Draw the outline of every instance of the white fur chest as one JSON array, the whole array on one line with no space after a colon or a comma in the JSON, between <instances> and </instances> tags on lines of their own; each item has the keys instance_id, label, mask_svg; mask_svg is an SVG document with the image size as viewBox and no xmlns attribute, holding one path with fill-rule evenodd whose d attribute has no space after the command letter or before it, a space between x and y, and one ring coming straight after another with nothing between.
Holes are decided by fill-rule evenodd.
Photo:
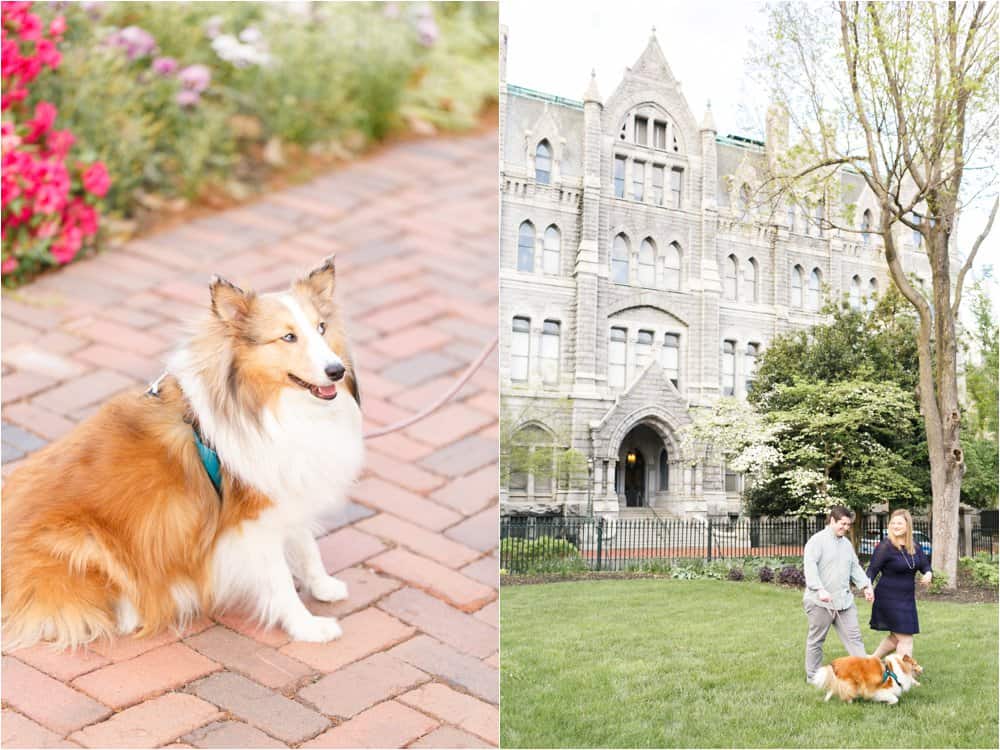
<instances>
[{"instance_id":1,"label":"white fur chest","mask_svg":"<svg viewBox=\"0 0 1000 750\"><path fill-rule=\"evenodd\" d=\"M289 390L281 398L274 414L267 412L264 417L263 434L242 441L241 449L232 455L220 443L219 451L223 461L243 479L264 493L278 505L280 514L293 522L310 522L330 513L343 503L349 488L359 476L363 462L362 422L359 407L347 392L341 392L333 403L320 401L308 394Z\"/></svg>"}]
</instances>

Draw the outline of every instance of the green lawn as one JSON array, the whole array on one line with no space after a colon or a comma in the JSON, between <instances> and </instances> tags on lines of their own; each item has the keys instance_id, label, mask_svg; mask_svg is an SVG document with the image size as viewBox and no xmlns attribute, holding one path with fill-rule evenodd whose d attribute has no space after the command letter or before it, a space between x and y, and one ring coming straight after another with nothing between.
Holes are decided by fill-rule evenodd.
<instances>
[{"instance_id":1,"label":"green lawn","mask_svg":"<svg viewBox=\"0 0 1000 750\"><path fill-rule=\"evenodd\" d=\"M922 633L915 638L915 655L925 668L921 686L904 695L898 705L823 702L824 693L805 683L803 666L806 620L801 605L801 592L755 582L648 580L574 582L503 587L501 595L501 747L987 747L998 747L998 605L919 602ZM871 607L860 599L859 610L866 647L872 651L881 637L866 626ZM846 654L832 629L826 644L827 660Z\"/></svg>"}]
</instances>

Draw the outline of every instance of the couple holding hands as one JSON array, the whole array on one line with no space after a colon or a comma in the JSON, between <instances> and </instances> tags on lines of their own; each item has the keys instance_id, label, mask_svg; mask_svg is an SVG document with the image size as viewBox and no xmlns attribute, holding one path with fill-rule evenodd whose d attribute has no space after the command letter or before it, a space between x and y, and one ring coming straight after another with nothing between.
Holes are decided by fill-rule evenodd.
<instances>
[{"instance_id":1,"label":"couple holding hands","mask_svg":"<svg viewBox=\"0 0 1000 750\"><path fill-rule=\"evenodd\" d=\"M829 511L827 527L810 537L804 549L804 568L806 587L803 602L809 625L805 653L806 678L810 680L822 664L824 639L832 625L851 656L867 656L859 627L857 610L849 587L852 582L863 590L866 600L873 603L870 626L873 630L889 632L872 655L881 659L893 651L912 657L913 637L919 630L915 599L915 572L922 572L921 583L926 586L932 580L931 562L920 546L914 543L912 518L908 511L900 509L891 513L887 537L880 541L873 554L867 570L862 569L851 542L846 536L852 524L852 513L844 506L835 506ZM873 591L873 582L881 573L881 577Z\"/></svg>"}]
</instances>

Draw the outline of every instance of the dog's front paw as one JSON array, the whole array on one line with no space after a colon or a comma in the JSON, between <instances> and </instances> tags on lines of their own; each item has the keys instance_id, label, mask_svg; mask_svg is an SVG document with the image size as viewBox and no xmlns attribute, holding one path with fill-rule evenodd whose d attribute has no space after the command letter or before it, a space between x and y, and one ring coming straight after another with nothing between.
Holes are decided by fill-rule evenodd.
<instances>
[{"instance_id":1,"label":"dog's front paw","mask_svg":"<svg viewBox=\"0 0 1000 750\"><path fill-rule=\"evenodd\" d=\"M342 630L336 618L313 616L290 623L286 628L289 635L294 641L321 642L327 642L342 636Z\"/></svg>"},{"instance_id":2,"label":"dog's front paw","mask_svg":"<svg viewBox=\"0 0 1000 750\"><path fill-rule=\"evenodd\" d=\"M312 596L319 601L328 602L332 602L342 600L348 598L348 589L346 584L335 577L327 576L327 577L315 580L310 583L309 589Z\"/></svg>"}]
</instances>

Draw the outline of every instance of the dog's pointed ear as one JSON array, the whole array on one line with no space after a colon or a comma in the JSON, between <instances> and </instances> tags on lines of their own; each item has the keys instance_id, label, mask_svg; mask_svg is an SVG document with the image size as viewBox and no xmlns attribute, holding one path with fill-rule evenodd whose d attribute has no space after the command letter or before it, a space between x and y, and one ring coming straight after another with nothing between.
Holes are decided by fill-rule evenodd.
<instances>
[{"instance_id":1,"label":"dog's pointed ear","mask_svg":"<svg viewBox=\"0 0 1000 750\"><path fill-rule=\"evenodd\" d=\"M308 276L296 283L296 286L302 289L322 302L327 302L332 299L335 287L335 256L329 256L324 260L323 264L310 272Z\"/></svg>"},{"instance_id":2,"label":"dog's pointed ear","mask_svg":"<svg viewBox=\"0 0 1000 750\"><path fill-rule=\"evenodd\" d=\"M253 295L244 291L230 282L214 274L211 279L210 286L212 305L212 310L215 316L225 323L233 323L247 315Z\"/></svg>"}]
</instances>

